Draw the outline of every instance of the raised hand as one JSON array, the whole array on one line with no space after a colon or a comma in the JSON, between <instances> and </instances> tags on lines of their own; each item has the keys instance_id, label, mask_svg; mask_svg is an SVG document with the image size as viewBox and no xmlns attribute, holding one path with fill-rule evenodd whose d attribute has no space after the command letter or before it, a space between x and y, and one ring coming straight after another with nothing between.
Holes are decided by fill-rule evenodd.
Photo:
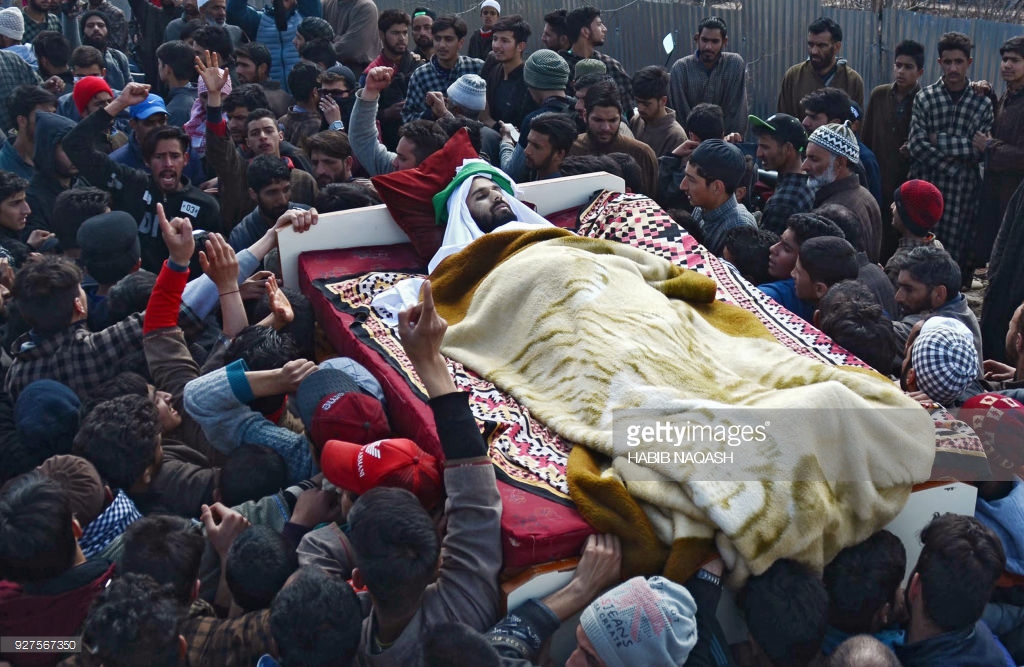
<instances>
[{"instance_id":1,"label":"raised hand","mask_svg":"<svg viewBox=\"0 0 1024 667\"><path fill-rule=\"evenodd\" d=\"M168 221L162 204L158 203L156 209L158 221L164 241L169 251L169 257L171 261L180 266L189 266L195 247L192 225L189 218L176 217Z\"/></svg>"},{"instance_id":2,"label":"raised hand","mask_svg":"<svg viewBox=\"0 0 1024 667\"><path fill-rule=\"evenodd\" d=\"M229 72L227 68L221 69L219 65L219 56L217 52L204 51L204 57L196 56L195 61L195 67L197 74L201 76L208 90L208 103L212 106L220 106L221 91L229 79ZM210 99L215 95L215 99Z\"/></svg>"},{"instance_id":3,"label":"raised hand","mask_svg":"<svg viewBox=\"0 0 1024 667\"><path fill-rule=\"evenodd\" d=\"M364 99L375 100L381 91L390 85L394 72L391 67L383 66L378 66L371 69L366 73L366 77L363 94Z\"/></svg>"},{"instance_id":4,"label":"raised hand","mask_svg":"<svg viewBox=\"0 0 1024 667\"><path fill-rule=\"evenodd\" d=\"M266 281L266 292L268 296L269 307L273 315L274 321L273 327L279 330L294 320L294 312L291 304L286 294L279 287L275 276L271 274Z\"/></svg>"},{"instance_id":5,"label":"raised hand","mask_svg":"<svg viewBox=\"0 0 1024 667\"><path fill-rule=\"evenodd\" d=\"M202 505L200 518L206 528L207 538L223 562L234 540L252 524L240 513L220 503L216 503L212 506Z\"/></svg>"},{"instance_id":6,"label":"raised hand","mask_svg":"<svg viewBox=\"0 0 1024 667\"><path fill-rule=\"evenodd\" d=\"M213 233L208 236L205 250L201 250L199 254L200 265L205 274L214 282L220 292L232 291L237 289L239 268L235 252L221 234Z\"/></svg>"}]
</instances>

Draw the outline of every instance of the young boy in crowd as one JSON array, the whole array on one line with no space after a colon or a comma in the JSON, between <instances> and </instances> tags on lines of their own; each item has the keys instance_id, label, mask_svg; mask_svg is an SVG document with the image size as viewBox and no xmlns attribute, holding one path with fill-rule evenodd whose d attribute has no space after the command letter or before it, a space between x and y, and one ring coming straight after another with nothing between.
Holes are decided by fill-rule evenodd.
<instances>
[{"instance_id":1,"label":"young boy in crowd","mask_svg":"<svg viewBox=\"0 0 1024 667\"><path fill-rule=\"evenodd\" d=\"M892 647L903 643L904 631L894 628L902 622L905 611L901 585L906 570L906 551L900 539L886 530L880 530L859 544L843 549L825 568L823 578L829 599L828 612L828 625L822 652L828 656L846 639L857 634L871 634L887 646Z\"/></svg>"},{"instance_id":2,"label":"young boy in crowd","mask_svg":"<svg viewBox=\"0 0 1024 667\"><path fill-rule=\"evenodd\" d=\"M915 179L903 183L894 191L891 209L892 225L900 237L895 251L885 265L885 271L895 290L898 286L898 277L903 263L911 249L925 245L942 248L941 244L932 231L941 218L944 207L942 193L932 184L923 180Z\"/></svg>"},{"instance_id":3,"label":"young boy in crowd","mask_svg":"<svg viewBox=\"0 0 1024 667\"><path fill-rule=\"evenodd\" d=\"M787 227L776 244L770 247L768 272L773 281L758 285L759 289L785 307L809 321L813 318L813 306L797 297L792 275L802 243L817 236L832 236L843 238L843 231L832 222L812 213L793 214L787 222Z\"/></svg>"},{"instance_id":4,"label":"young boy in crowd","mask_svg":"<svg viewBox=\"0 0 1024 667\"><path fill-rule=\"evenodd\" d=\"M858 272L855 256L856 250L845 239L834 237L818 237L804 242L800 248L798 258L793 270L794 288L797 298L815 306L834 284L842 280L856 279Z\"/></svg>"}]
</instances>

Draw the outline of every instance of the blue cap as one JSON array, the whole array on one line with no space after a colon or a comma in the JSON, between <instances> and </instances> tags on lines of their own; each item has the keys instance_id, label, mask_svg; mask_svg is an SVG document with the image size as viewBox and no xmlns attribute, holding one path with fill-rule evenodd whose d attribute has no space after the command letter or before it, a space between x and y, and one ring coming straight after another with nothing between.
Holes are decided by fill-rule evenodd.
<instances>
[{"instance_id":1,"label":"blue cap","mask_svg":"<svg viewBox=\"0 0 1024 667\"><path fill-rule=\"evenodd\" d=\"M162 113L166 114L167 110L163 99L158 95L150 93L146 100L130 107L129 110L130 117L136 119L145 119L156 113Z\"/></svg>"}]
</instances>

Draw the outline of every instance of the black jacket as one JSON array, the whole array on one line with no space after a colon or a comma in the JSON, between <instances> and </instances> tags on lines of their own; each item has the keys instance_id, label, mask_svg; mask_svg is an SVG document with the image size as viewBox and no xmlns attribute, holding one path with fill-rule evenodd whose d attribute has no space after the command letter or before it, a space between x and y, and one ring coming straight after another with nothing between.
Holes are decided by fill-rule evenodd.
<instances>
[{"instance_id":1,"label":"black jacket","mask_svg":"<svg viewBox=\"0 0 1024 667\"><path fill-rule=\"evenodd\" d=\"M22 234L22 240L27 239L33 230L40 229L52 231L51 216L56 196L66 189L56 177L54 150L76 125L73 121L57 114L39 111L36 117L34 160L36 171L26 192L26 198L31 210L26 226ZM75 187L78 179L72 178L70 187Z\"/></svg>"},{"instance_id":2,"label":"black jacket","mask_svg":"<svg viewBox=\"0 0 1024 667\"><path fill-rule=\"evenodd\" d=\"M106 130L114 120L104 109L100 109L79 123L66 137L63 146L68 156L88 181L109 191L113 197L112 209L128 212L138 222L143 268L157 274L168 254L156 217L156 203L162 203L167 218L178 216L190 218L194 229L215 232L223 232L219 205L216 199L200 190L182 176L182 190L164 194L157 186L148 172L114 162L108 155L94 147L92 139Z\"/></svg>"}]
</instances>

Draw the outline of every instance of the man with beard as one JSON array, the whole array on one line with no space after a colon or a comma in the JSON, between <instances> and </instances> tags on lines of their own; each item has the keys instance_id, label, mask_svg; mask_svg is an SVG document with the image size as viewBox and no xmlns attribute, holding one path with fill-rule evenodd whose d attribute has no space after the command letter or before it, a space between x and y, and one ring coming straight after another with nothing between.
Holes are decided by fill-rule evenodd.
<instances>
[{"instance_id":1,"label":"man with beard","mask_svg":"<svg viewBox=\"0 0 1024 667\"><path fill-rule=\"evenodd\" d=\"M108 37L107 16L102 12L93 10L84 13L80 19L82 44L94 47L103 53L106 72L105 79L112 89L117 90L123 89L127 83L132 81L127 57L123 52L108 46Z\"/></svg>"},{"instance_id":2,"label":"man with beard","mask_svg":"<svg viewBox=\"0 0 1024 667\"><path fill-rule=\"evenodd\" d=\"M426 62L432 58L434 53L434 46L432 30L433 21L437 18L437 14L428 8L418 7L413 10L412 17L412 30L413 40L416 45L415 55L419 56L421 61Z\"/></svg>"},{"instance_id":3,"label":"man with beard","mask_svg":"<svg viewBox=\"0 0 1024 667\"><path fill-rule=\"evenodd\" d=\"M220 209L216 200L193 185L182 173L189 159L189 138L180 127L162 127L151 132L143 145L143 157L150 169L150 173L118 164L95 147L93 139L107 130L115 117L127 109L148 99L150 85L129 83L117 98L82 121L69 132L64 142L68 157L89 182L103 185L112 195L112 209L126 211L138 222L143 268L157 273L169 253L158 224L156 205L161 202L169 215L186 217L195 221L194 228L214 232L221 232Z\"/></svg>"},{"instance_id":4,"label":"man with beard","mask_svg":"<svg viewBox=\"0 0 1024 667\"><path fill-rule=\"evenodd\" d=\"M108 0L88 0L87 6L82 9L90 11L99 11L104 13L107 19L108 37L108 42L110 46L123 52L127 53L130 46L128 35L128 23L124 12ZM78 18L77 12L67 12L68 18Z\"/></svg>"},{"instance_id":5,"label":"man with beard","mask_svg":"<svg viewBox=\"0 0 1024 667\"><path fill-rule=\"evenodd\" d=\"M808 59L789 68L784 77L778 99L778 111L799 118L802 114L801 100L811 91L824 87L833 87L845 90L850 97L860 105L864 101L864 85L861 76L841 58L836 58L842 47L843 36L841 27L830 18L820 18L809 25L807 47Z\"/></svg>"},{"instance_id":6,"label":"man with beard","mask_svg":"<svg viewBox=\"0 0 1024 667\"><path fill-rule=\"evenodd\" d=\"M402 124L401 116L411 75L414 70L423 64L408 49L410 27L413 20L404 12L393 8L381 12L377 24L382 46L380 54L366 68L360 79L360 87L365 86L366 73L375 67L384 66L391 68L393 72L390 85L382 91L378 103L378 119L380 123L383 143L390 148L398 144L398 129ZM423 15L432 24L433 18ZM433 42L431 37L430 41L431 51Z\"/></svg>"},{"instance_id":7,"label":"man with beard","mask_svg":"<svg viewBox=\"0 0 1024 667\"><path fill-rule=\"evenodd\" d=\"M475 239L494 231L526 230L553 226L548 221L514 197L515 183L506 173L481 160L467 161L447 187L432 198L434 210L440 224L446 225L441 247L427 265L430 272L446 257L461 250Z\"/></svg>"},{"instance_id":8,"label":"man with beard","mask_svg":"<svg viewBox=\"0 0 1024 667\"><path fill-rule=\"evenodd\" d=\"M787 221L792 214L809 211L813 207L814 195L807 182L807 177L802 168L802 153L806 147L807 139L803 126L797 118L784 114L774 114L764 121L752 114L749 118L754 133L757 138L757 157L765 169L777 172L778 178L774 192L764 207L760 224L765 229L779 235L785 230Z\"/></svg>"},{"instance_id":9,"label":"man with beard","mask_svg":"<svg viewBox=\"0 0 1024 667\"><path fill-rule=\"evenodd\" d=\"M229 229L251 211L254 203L248 195L247 161L237 150L229 135L227 125L222 114L222 90L229 78L228 70L218 68L218 59L215 55L206 59L211 64L199 70L208 90L206 127L207 149L207 160L220 179L218 195L220 200L222 218ZM283 137L274 114L266 109L255 109L250 112L247 118L245 140L249 153L254 157L267 155L279 160L291 167L296 166L291 159L280 156ZM290 168L290 200L309 205L313 203L317 190L316 183L311 175L301 169Z\"/></svg>"},{"instance_id":10,"label":"man with beard","mask_svg":"<svg viewBox=\"0 0 1024 667\"><path fill-rule=\"evenodd\" d=\"M149 0L129 0L133 17L138 23L140 27L136 52L136 56L147 81L159 81L156 50L164 41L171 41L163 38L168 25L182 15L182 10L175 4L175 0L160 0L159 4L155 5Z\"/></svg>"},{"instance_id":11,"label":"man with beard","mask_svg":"<svg viewBox=\"0 0 1024 667\"><path fill-rule=\"evenodd\" d=\"M518 15L510 15L499 20L494 26L491 32L491 50L499 66L491 68L485 79L487 83L487 109L491 119L521 128L525 116L538 107L530 94L524 78L524 61L523 54L528 40L531 34L531 27Z\"/></svg>"},{"instance_id":12,"label":"man with beard","mask_svg":"<svg viewBox=\"0 0 1024 667\"><path fill-rule=\"evenodd\" d=\"M49 31L62 32L62 24L59 16L51 12L59 3L55 0L30 0L21 8L24 18L24 30L22 39L23 43L30 44L39 33L45 30Z\"/></svg>"},{"instance_id":13,"label":"man with beard","mask_svg":"<svg viewBox=\"0 0 1024 667\"><path fill-rule=\"evenodd\" d=\"M143 158L142 148L148 135L155 130L168 125L169 116L163 99L158 95L151 93L145 101L129 108L129 124L130 131L128 143L110 153L110 158L116 162L135 169L149 170L149 166ZM190 156L183 173L192 183L201 183L206 180L201 158L194 148L190 147Z\"/></svg>"},{"instance_id":14,"label":"man with beard","mask_svg":"<svg viewBox=\"0 0 1024 667\"><path fill-rule=\"evenodd\" d=\"M261 11L247 5L246 0L230 0L227 7L227 19L229 23L240 26L250 40L262 43L267 47L271 55L271 64L268 74L269 79L281 82L287 91L286 75L301 59L293 42L299 24L306 16L321 17L322 9L320 0L276 0Z\"/></svg>"},{"instance_id":15,"label":"man with beard","mask_svg":"<svg viewBox=\"0 0 1024 667\"><path fill-rule=\"evenodd\" d=\"M747 123L747 101L745 83L745 60L738 54L724 51L728 45L727 26L721 18L712 16L702 20L693 39L697 46L696 52L677 60L671 69L670 104L679 118L686 118L693 107L701 103L712 103L722 108L725 118L725 132L745 134Z\"/></svg>"},{"instance_id":16,"label":"man with beard","mask_svg":"<svg viewBox=\"0 0 1024 667\"><path fill-rule=\"evenodd\" d=\"M578 136L569 155L600 155L617 152L625 153L635 159L642 171L642 181L641 192L650 197L657 196L658 170L658 161L653 151L647 144L620 135L619 129L622 118L622 108L616 85L612 82L602 82L591 87L587 94L586 112L587 116L587 131Z\"/></svg>"},{"instance_id":17,"label":"man with beard","mask_svg":"<svg viewBox=\"0 0 1024 667\"><path fill-rule=\"evenodd\" d=\"M352 170L353 160L351 147L347 135L339 131L327 130L310 136L306 142L305 147L313 165L313 174L320 189L332 183L345 183L353 181Z\"/></svg>"},{"instance_id":18,"label":"man with beard","mask_svg":"<svg viewBox=\"0 0 1024 667\"><path fill-rule=\"evenodd\" d=\"M434 55L426 65L414 71L410 80L406 102L402 112L403 123L418 119L433 120L433 113L426 103L426 93L434 91L446 91L450 85L465 74L480 74L484 61L459 55L468 29L464 20L454 16L443 16L433 22L431 29L434 41Z\"/></svg>"},{"instance_id":19,"label":"man with beard","mask_svg":"<svg viewBox=\"0 0 1024 667\"><path fill-rule=\"evenodd\" d=\"M972 144L977 133L989 133L993 123L993 105L989 98L974 91L967 74L971 64L972 43L967 35L955 32L943 34L938 43L938 63L943 73L940 80L926 87L915 97L908 141L911 158L909 177L925 180L936 186L944 196L945 208L937 227L940 231L942 243L960 267L963 284L970 287L973 276L972 242L975 231L974 221L982 185L981 164L985 154Z\"/></svg>"},{"instance_id":20,"label":"man with beard","mask_svg":"<svg viewBox=\"0 0 1024 667\"><path fill-rule=\"evenodd\" d=\"M578 62L585 59L597 59L605 64L607 74L612 77L618 87L620 100L626 114L627 122L632 116L635 103L633 96L631 79L619 61L598 50L604 43L608 30L601 18L601 11L592 5L571 10L566 17L566 27L569 38L572 42L571 48L559 53L568 63L570 71L570 80L576 80L575 67Z\"/></svg>"},{"instance_id":21,"label":"man with beard","mask_svg":"<svg viewBox=\"0 0 1024 667\"><path fill-rule=\"evenodd\" d=\"M294 170L287 161L271 155L260 155L250 161L246 169L246 179L249 197L255 202L256 208L247 215L233 228L227 241L236 252L240 252L262 238L285 212L292 209L309 210L309 206L291 203L291 174Z\"/></svg>"},{"instance_id":22,"label":"man with beard","mask_svg":"<svg viewBox=\"0 0 1024 667\"><path fill-rule=\"evenodd\" d=\"M830 123L818 128L809 136L803 168L808 175L808 184L815 193L814 207L818 208L826 204L836 204L846 207L856 215L860 223L859 250L864 250L872 263L878 262L881 238L881 212L875 199L867 189L860 185L858 176L850 167L859 162L859 151L857 138L847 124Z\"/></svg>"}]
</instances>

